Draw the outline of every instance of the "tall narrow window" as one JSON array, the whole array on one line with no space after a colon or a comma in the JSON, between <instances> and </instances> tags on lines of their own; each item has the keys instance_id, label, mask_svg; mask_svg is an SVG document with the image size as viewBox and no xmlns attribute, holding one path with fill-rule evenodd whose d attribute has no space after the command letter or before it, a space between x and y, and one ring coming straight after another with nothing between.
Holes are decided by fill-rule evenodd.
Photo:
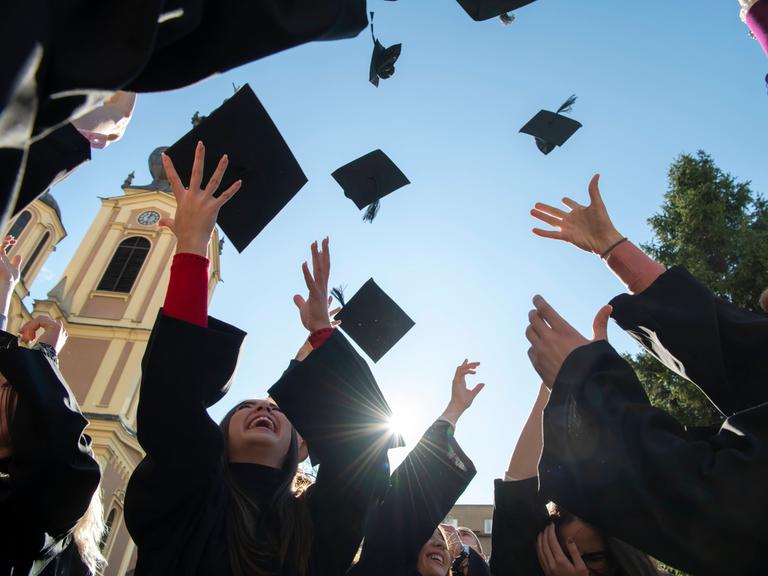
<instances>
[{"instance_id":1,"label":"tall narrow window","mask_svg":"<svg viewBox=\"0 0 768 576\"><path fill-rule=\"evenodd\" d=\"M126 293L130 292L150 249L150 242L145 238L136 236L127 239L120 243L111 260L97 288L99 290Z\"/></svg>"},{"instance_id":2,"label":"tall narrow window","mask_svg":"<svg viewBox=\"0 0 768 576\"><path fill-rule=\"evenodd\" d=\"M17 239L29 222L31 218L31 213L26 210L19 215L11 228L7 234Z\"/></svg>"},{"instance_id":3,"label":"tall narrow window","mask_svg":"<svg viewBox=\"0 0 768 576\"><path fill-rule=\"evenodd\" d=\"M32 267L40 253L46 245L50 237L50 233L46 232L41 239L35 248L33 252L27 261L24 265L21 272L21 278L25 279L29 271Z\"/></svg>"},{"instance_id":4,"label":"tall narrow window","mask_svg":"<svg viewBox=\"0 0 768 576\"><path fill-rule=\"evenodd\" d=\"M104 528L99 545L100 550L104 553L114 522L116 513L116 509L112 508L107 517L105 523Z\"/></svg>"}]
</instances>

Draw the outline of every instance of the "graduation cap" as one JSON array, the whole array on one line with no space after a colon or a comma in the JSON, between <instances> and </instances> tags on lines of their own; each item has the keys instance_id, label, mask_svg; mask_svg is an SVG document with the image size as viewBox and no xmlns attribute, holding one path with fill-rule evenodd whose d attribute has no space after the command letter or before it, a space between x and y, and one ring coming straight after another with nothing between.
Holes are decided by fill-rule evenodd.
<instances>
[{"instance_id":1,"label":"graduation cap","mask_svg":"<svg viewBox=\"0 0 768 576\"><path fill-rule=\"evenodd\" d=\"M367 281L345 305L343 293L336 287L332 292L343 306L342 310L334 318L341 321L340 328L365 351L375 363L381 358L416 324L371 278Z\"/></svg>"},{"instance_id":2,"label":"graduation cap","mask_svg":"<svg viewBox=\"0 0 768 576\"><path fill-rule=\"evenodd\" d=\"M387 155L379 149L377 149L339 168L332 173L333 177L342 188L346 196L352 200L359 209L367 208L362 220L372 222L378 211L381 198L406 185L411 184L409 180Z\"/></svg>"},{"instance_id":3,"label":"graduation cap","mask_svg":"<svg viewBox=\"0 0 768 576\"><path fill-rule=\"evenodd\" d=\"M538 147L543 154L548 155L556 146L561 146L583 125L577 121L562 115L571 111L577 97L572 94L556 112L542 110L533 117L526 125L521 128L520 132L534 136Z\"/></svg>"},{"instance_id":4,"label":"graduation cap","mask_svg":"<svg viewBox=\"0 0 768 576\"><path fill-rule=\"evenodd\" d=\"M369 80L374 86L378 87L379 83L379 79L388 79L394 74L395 70L394 66L400 55L402 44L399 43L386 48L381 44L374 34L373 22L374 12L370 12L370 16L371 22L370 26L372 37L374 44L369 73Z\"/></svg>"},{"instance_id":5,"label":"graduation cap","mask_svg":"<svg viewBox=\"0 0 768 576\"><path fill-rule=\"evenodd\" d=\"M476 21L481 21L500 16L507 13L525 6L534 2L536 0L458 0L458 2L465 11Z\"/></svg>"},{"instance_id":6,"label":"graduation cap","mask_svg":"<svg viewBox=\"0 0 768 576\"><path fill-rule=\"evenodd\" d=\"M221 208L217 222L239 252L243 251L251 242L303 187L307 179L296 159L252 89L246 84L222 105L206 117L202 118L196 126L165 152L172 160L182 182L189 182L197 141L203 141L207 152L203 180L205 184L213 173L221 156L228 154L229 164L218 190L217 195L239 179L243 181L241 190Z\"/></svg>"}]
</instances>

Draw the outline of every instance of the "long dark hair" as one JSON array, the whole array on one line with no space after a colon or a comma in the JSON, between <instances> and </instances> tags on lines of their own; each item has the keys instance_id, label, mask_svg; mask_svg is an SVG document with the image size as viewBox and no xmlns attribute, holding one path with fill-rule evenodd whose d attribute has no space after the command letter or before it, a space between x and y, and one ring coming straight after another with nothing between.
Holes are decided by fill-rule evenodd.
<instances>
[{"instance_id":1,"label":"long dark hair","mask_svg":"<svg viewBox=\"0 0 768 576\"><path fill-rule=\"evenodd\" d=\"M223 468L225 480L231 496L231 501L226 511L226 533L231 569L234 576L275 576L286 573L301 576L307 574L313 537L313 526L304 494L310 483L305 475L299 471L299 446L297 432L292 427L290 446L281 469L281 479L271 500L263 506L247 495L234 481L229 472L229 425L232 415L240 408L239 403L226 414L219 424L225 443Z\"/></svg>"},{"instance_id":2,"label":"long dark hair","mask_svg":"<svg viewBox=\"0 0 768 576\"><path fill-rule=\"evenodd\" d=\"M609 559L615 568L615 576L659 576L660 573L653 560L645 553L618 539L603 534ZM564 525L579 519L578 517L554 503L549 503L548 508L550 517L556 526Z\"/></svg>"}]
</instances>

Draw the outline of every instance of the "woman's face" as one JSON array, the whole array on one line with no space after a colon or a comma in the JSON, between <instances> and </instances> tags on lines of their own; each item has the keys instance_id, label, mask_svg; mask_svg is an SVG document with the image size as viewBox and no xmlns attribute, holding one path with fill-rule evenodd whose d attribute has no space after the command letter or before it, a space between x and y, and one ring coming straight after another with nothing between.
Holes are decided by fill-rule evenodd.
<instances>
[{"instance_id":1,"label":"woman's face","mask_svg":"<svg viewBox=\"0 0 768 576\"><path fill-rule=\"evenodd\" d=\"M449 573L451 566L451 557L446 543L442 535L439 530L435 530L432 537L420 550L417 566L418 573L422 576L445 576Z\"/></svg>"},{"instance_id":2,"label":"woman's face","mask_svg":"<svg viewBox=\"0 0 768 576\"><path fill-rule=\"evenodd\" d=\"M578 548L584 562L592 574L599 575L607 575L612 573L612 564L607 549L605 540L600 532L595 528L579 519L559 525L557 529L558 540L563 550L567 553L568 549L567 542L569 538L573 539Z\"/></svg>"},{"instance_id":3,"label":"woman's face","mask_svg":"<svg viewBox=\"0 0 768 576\"><path fill-rule=\"evenodd\" d=\"M241 403L232 415L228 427L229 444L228 446L230 462L239 463L255 463L277 468L281 468L290 448L292 429L292 425L276 404L268 400L249 400Z\"/></svg>"}]
</instances>

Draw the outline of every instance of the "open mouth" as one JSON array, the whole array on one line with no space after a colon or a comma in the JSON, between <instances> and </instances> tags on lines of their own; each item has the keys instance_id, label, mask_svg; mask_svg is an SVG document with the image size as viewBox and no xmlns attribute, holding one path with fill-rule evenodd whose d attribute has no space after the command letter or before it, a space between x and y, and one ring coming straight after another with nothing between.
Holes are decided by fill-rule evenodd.
<instances>
[{"instance_id":1,"label":"open mouth","mask_svg":"<svg viewBox=\"0 0 768 576\"><path fill-rule=\"evenodd\" d=\"M440 566L440 567L444 567L444 559L443 555L434 553L427 555L428 559L434 562Z\"/></svg>"},{"instance_id":2,"label":"open mouth","mask_svg":"<svg viewBox=\"0 0 768 576\"><path fill-rule=\"evenodd\" d=\"M278 427L276 421L270 416L263 414L256 414L246 424L246 429L249 430L260 428L266 429L274 433L277 432Z\"/></svg>"}]
</instances>

